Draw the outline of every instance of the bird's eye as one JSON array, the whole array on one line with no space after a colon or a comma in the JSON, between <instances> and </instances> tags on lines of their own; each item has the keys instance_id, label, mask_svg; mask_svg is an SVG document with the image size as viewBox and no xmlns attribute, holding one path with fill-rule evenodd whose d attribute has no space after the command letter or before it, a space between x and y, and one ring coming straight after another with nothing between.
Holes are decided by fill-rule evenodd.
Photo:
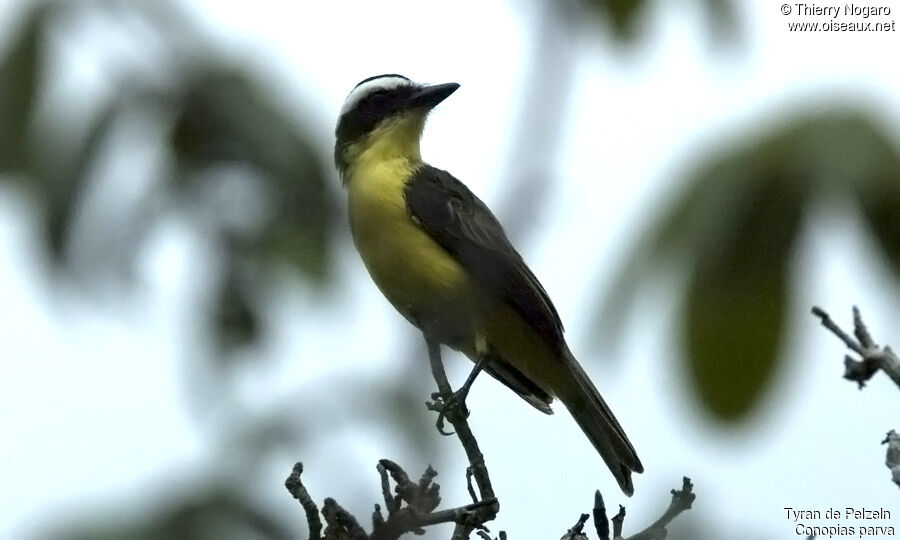
<instances>
[{"instance_id":1,"label":"bird's eye","mask_svg":"<svg viewBox=\"0 0 900 540\"><path fill-rule=\"evenodd\" d=\"M384 103L388 93L382 90L381 91L377 91L371 94L366 98L366 103L374 105L380 105Z\"/></svg>"},{"instance_id":2,"label":"bird's eye","mask_svg":"<svg viewBox=\"0 0 900 540\"><path fill-rule=\"evenodd\" d=\"M450 206L452 210L459 211L463 210L464 203L462 199L457 196L452 196L449 201Z\"/></svg>"}]
</instances>

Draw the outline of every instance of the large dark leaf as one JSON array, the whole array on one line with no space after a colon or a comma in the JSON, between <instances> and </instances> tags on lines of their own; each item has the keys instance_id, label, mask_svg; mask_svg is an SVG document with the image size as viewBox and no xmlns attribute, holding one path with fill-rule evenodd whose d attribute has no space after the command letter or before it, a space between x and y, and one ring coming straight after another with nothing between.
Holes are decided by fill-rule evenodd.
<instances>
[{"instance_id":1,"label":"large dark leaf","mask_svg":"<svg viewBox=\"0 0 900 540\"><path fill-rule=\"evenodd\" d=\"M290 114L272 100L258 82L241 72L213 68L198 75L191 83L173 132L172 144L183 172L175 186L182 193L205 192L227 185L221 181L223 167L241 171L245 186L263 202L261 214L255 223L236 226L227 222L227 216L242 210L232 205L245 203L238 197L225 198L230 202L212 209L214 223L210 228L218 233L225 249L224 284L220 291L214 319L220 346L231 347L254 341L259 332L258 303L252 301L250 291L260 291L260 281L273 263L291 268L306 278L322 282L327 276L337 207L327 183L332 177L312 141L314 131L310 122Z\"/></svg>"},{"instance_id":2,"label":"large dark leaf","mask_svg":"<svg viewBox=\"0 0 900 540\"><path fill-rule=\"evenodd\" d=\"M885 258L890 264L895 277L900 281L900 162L891 177L886 177L882 183L871 186L866 193L861 194L862 209L866 220Z\"/></svg>"},{"instance_id":3,"label":"large dark leaf","mask_svg":"<svg viewBox=\"0 0 900 540\"><path fill-rule=\"evenodd\" d=\"M259 337L259 316L256 309L252 292L247 290L249 280L239 277L240 266L236 261L232 261L224 268L227 273L220 291L214 318L215 329L218 334L218 343L228 348L235 347L254 342Z\"/></svg>"},{"instance_id":4,"label":"large dark leaf","mask_svg":"<svg viewBox=\"0 0 900 540\"><path fill-rule=\"evenodd\" d=\"M900 281L900 152L883 137L869 137L866 141L868 152L876 152L880 160L869 159L872 164L860 173L860 179L853 185L865 219L884 257L888 262L896 278Z\"/></svg>"},{"instance_id":5,"label":"large dark leaf","mask_svg":"<svg viewBox=\"0 0 900 540\"><path fill-rule=\"evenodd\" d=\"M647 6L647 0L593 0L589 3L608 20L615 36L620 40L627 41L634 39L638 25Z\"/></svg>"},{"instance_id":6,"label":"large dark leaf","mask_svg":"<svg viewBox=\"0 0 900 540\"><path fill-rule=\"evenodd\" d=\"M267 209L263 226L242 236L246 249L257 251L256 256L272 257L286 262L307 276L319 279L325 277L329 259L330 238L334 225L337 206L325 183L331 178L320 154L315 151L310 139L315 130L302 118L293 117L275 104L255 81L238 72L213 70L200 76L192 86L184 103L173 137L173 145L182 163L189 169L196 170L223 163L241 163L259 172L257 179L271 204Z\"/></svg>"},{"instance_id":7,"label":"large dark leaf","mask_svg":"<svg viewBox=\"0 0 900 540\"><path fill-rule=\"evenodd\" d=\"M73 222L90 176L89 169L101 154L101 149L119 112L119 103L111 103L93 117L82 140L53 141L36 139L32 154L35 158L30 179L44 205L44 234L51 261L58 266L67 263L65 258ZM128 253L104 260L132 260L138 246L124 242L109 242L108 238L96 240L104 243L108 251L125 251ZM50 126L38 131L48 136L55 136ZM101 261L94 260L94 264L101 265Z\"/></svg>"},{"instance_id":8,"label":"large dark leaf","mask_svg":"<svg viewBox=\"0 0 900 540\"><path fill-rule=\"evenodd\" d=\"M623 314L649 280L659 279L662 269L682 268L685 276L664 276L668 283L687 283L681 316L685 353L681 360L703 408L715 418L730 422L745 418L761 400L779 367L781 345L788 327L785 318L791 296L789 274L795 239L799 236L802 216L811 203L856 195L862 200L864 212L884 251L897 267L900 239L897 216L900 211L900 165L894 145L867 115L834 102L807 115L784 120L776 130L739 137L730 149L704 151L704 158L683 183L685 187L673 203L670 210L653 222L625 261L602 303L600 334L605 345L614 344L622 329Z\"/></svg>"},{"instance_id":9,"label":"large dark leaf","mask_svg":"<svg viewBox=\"0 0 900 540\"><path fill-rule=\"evenodd\" d=\"M651 35L649 31L643 31L651 17L646 16L655 3L645 0L590 0L586 5L590 7L609 23L613 35L619 42L628 44L636 42L642 39L648 39ZM707 31L714 46L732 42L735 38L740 37L738 18L733 0L704 0L698 6L707 25Z\"/></svg>"},{"instance_id":10,"label":"large dark leaf","mask_svg":"<svg viewBox=\"0 0 900 540\"><path fill-rule=\"evenodd\" d=\"M723 419L734 420L746 416L773 379L781 343L784 336L791 248L796 237L805 200L803 191L796 189L801 183L796 179L773 175L769 179L761 178L749 193L721 234L699 251L685 300L683 318L687 352L684 358L691 381L706 410Z\"/></svg>"},{"instance_id":11,"label":"large dark leaf","mask_svg":"<svg viewBox=\"0 0 900 540\"><path fill-rule=\"evenodd\" d=\"M95 515L93 523L89 515L81 516L72 522L53 530L48 530L39 536L46 539L87 540L113 540L126 538L134 540L165 540L177 538L187 540L204 540L214 538L250 538L276 540L296 538L298 527L246 497L235 486L215 485L206 485L185 496L167 501L165 505L158 508L144 507L138 511L121 513L117 515Z\"/></svg>"},{"instance_id":12,"label":"large dark leaf","mask_svg":"<svg viewBox=\"0 0 900 540\"><path fill-rule=\"evenodd\" d=\"M9 47L7 54L0 62L0 172L9 171L20 171L26 168L28 159L27 142L27 128L36 94L40 55L40 43L41 31L47 9L35 9L30 11L28 16L17 32L12 33L15 37Z\"/></svg>"}]
</instances>

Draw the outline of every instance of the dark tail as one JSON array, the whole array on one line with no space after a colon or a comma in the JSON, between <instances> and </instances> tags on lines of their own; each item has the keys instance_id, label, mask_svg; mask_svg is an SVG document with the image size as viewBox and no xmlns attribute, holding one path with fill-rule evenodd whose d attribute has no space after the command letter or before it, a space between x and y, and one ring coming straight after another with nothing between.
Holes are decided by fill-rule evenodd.
<instances>
[{"instance_id":1,"label":"dark tail","mask_svg":"<svg viewBox=\"0 0 900 540\"><path fill-rule=\"evenodd\" d=\"M555 391L559 397L607 465L625 494L631 496L634 491L630 473L642 473L644 469L633 447L621 426L583 369L570 353L564 359L567 365L566 382Z\"/></svg>"}]
</instances>

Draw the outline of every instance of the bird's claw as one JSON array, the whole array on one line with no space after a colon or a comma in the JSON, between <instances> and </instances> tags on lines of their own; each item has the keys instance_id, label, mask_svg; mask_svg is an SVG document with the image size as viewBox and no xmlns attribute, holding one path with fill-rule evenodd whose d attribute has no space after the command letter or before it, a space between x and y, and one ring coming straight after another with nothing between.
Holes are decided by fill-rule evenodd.
<instances>
[{"instance_id":1,"label":"bird's claw","mask_svg":"<svg viewBox=\"0 0 900 540\"><path fill-rule=\"evenodd\" d=\"M454 431L445 431L445 419L450 419L452 424L454 418L466 419L469 415L469 411L465 403L467 392L462 389L447 396L439 391L431 394L432 401L428 403L428 409L438 412L438 418L436 422L436 426L440 434L447 436L454 434Z\"/></svg>"}]
</instances>

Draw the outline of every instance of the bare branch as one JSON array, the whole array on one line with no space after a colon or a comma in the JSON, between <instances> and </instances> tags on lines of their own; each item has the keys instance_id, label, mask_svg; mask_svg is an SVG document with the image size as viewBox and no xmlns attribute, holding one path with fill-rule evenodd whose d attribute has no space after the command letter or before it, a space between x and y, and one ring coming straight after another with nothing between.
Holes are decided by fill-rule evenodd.
<instances>
[{"instance_id":1,"label":"bare branch","mask_svg":"<svg viewBox=\"0 0 900 540\"><path fill-rule=\"evenodd\" d=\"M844 342L847 347L858 354L862 358L858 360L850 356L845 356L845 369L844 378L857 382L860 388L864 387L866 382L873 377L877 371L882 370L900 387L900 360L889 346L881 347L875 343L862 319L859 309L854 305L853 309L854 319L854 331L855 339L843 331L830 317L825 311L818 307L812 307L812 313L820 319L822 324Z\"/></svg>"},{"instance_id":2,"label":"bare branch","mask_svg":"<svg viewBox=\"0 0 900 540\"><path fill-rule=\"evenodd\" d=\"M612 518L613 532L613 536L614 540L622 538L622 531L624 523L624 519L626 515L625 507L620 504L619 506L619 510L616 515Z\"/></svg>"},{"instance_id":3,"label":"bare branch","mask_svg":"<svg viewBox=\"0 0 900 540\"><path fill-rule=\"evenodd\" d=\"M475 533L483 540L507 540L507 535L505 531L500 531L498 537L492 538L486 531L480 530Z\"/></svg>"},{"instance_id":4,"label":"bare branch","mask_svg":"<svg viewBox=\"0 0 900 540\"><path fill-rule=\"evenodd\" d=\"M355 517L338 504L334 499L329 497L324 500L322 511L324 517L327 525L325 529L325 538L339 540L369 540L369 537L359 524Z\"/></svg>"},{"instance_id":5,"label":"bare branch","mask_svg":"<svg viewBox=\"0 0 900 540\"><path fill-rule=\"evenodd\" d=\"M596 490L593 512L595 527L599 540L610 540L610 533L609 522L607 517L605 505L601 494L599 490Z\"/></svg>"},{"instance_id":6,"label":"bare branch","mask_svg":"<svg viewBox=\"0 0 900 540\"><path fill-rule=\"evenodd\" d=\"M862 356L866 353L865 352L861 345L843 331L830 317L827 312L826 312L817 306L812 307L812 313L821 319L821 324L833 333L843 341L847 347L853 350ZM857 312L854 305L854 312Z\"/></svg>"},{"instance_id":7,"label":"bare branch","mask_svg":"<svg viewBox=\"0 0 900 540\"><path fill-rule=\"evenodd\" d=\"M862 319L860 311L857 306L853 306L852 309L854 317L854 334L859 341L862 347L866 349L877 347L877 345L872 338L867 328Z\"/></svg>"},{"instance_id":8,"label":"bare branch","mask_svg":"<svg viewBox=\"0 0 900 540\"><path fill-rule=\"evenodd\" d=\"M668 532L666 528L670 522L683 512L691 508L696 496L693 492L693 485L688 477L684 477L681 490L671 490L672 501L661 517L644 530L632 536L627 540L661 540L667 537ZM595 493L593 513L596 530L599 540L610 540L610 525L602 495L598 489ZM612 520L612 540L623 540L622 533L626 511L624 506L619 505L619 510ZM588 518L588 514L582 514L580 519L573 528L568 530L561 540L587 540L587 535L582 532L584 524Z\"/></svg>"},{"instance_id":9,"label":"bare branch","mask_svg":"<svg viewBox=\"0 0 900 540\"><path fill-rule=\"evenodd\" d=\"M890 430L887 434L885 439L881 444L888 444L888 448L886 454L886 465L891 472L893 482L900 487L900 435L893 430Z\"/></svg>"},{"instance_id":10,"label":"bare branch","mask_svg":"<svg viewBox=\"0 0 900 540\"><path fill-rule=\"evenodd\" d=\"M672 498L669 506L662 516L648 528L629 538L629 540L661 540L667 536L666 526L676 517L683 512L691 508L696 496L692 491L693 485L689 477L683 477L683 485L681 490L671 490Z\"/></svg>"},{"instance_id":11,"label":"bare branch","mask_svg":"<svg viewBox=\"0 0 900 540\"><path fill-rule=\"evenodd\" d=\"M376 468L381 478L382 495L385 502L385 506L390 515L400 510L401 502L399 498L395 498L391 493L387 470L383 463L379 462Z\"/></svg>"},{"instance_id":12,"label":"bare branch","mask_svg":"<svg viewBox=\"0 0 900 540\"><path fill-rule=\"evenodd\" d=\"M318 509L302 482L300 478L303 471L303 467L302 463L298 462L285 482L285 486L295 499L299 501L304 510L307 520L309 532L309 540L321 540L321 536L322 524L318 514Z\"/></svg>"},{"instance_id":13,"label":"bare branch","mask_svg":"<svg viewBox=\"0 0 900 540\"><path fill-rule=\"evenodd\" d=\"M464 401L453 393L446 375L442 362L439 342L431 339L425 331L425 335L431 367L439 392L432 397L436 400L428 404L429 409L439 412L438 428L441 429L441 419L446 418L451 424L457 437L464 449L469 462L469 470L478 487L480 497L479 510L464 523L459 522L452 539L466 539L473 530L482 528L486 522L493 520L499 511L499 502L495 496L483 455L467 421L468 413ZM474 490L469 488L474 500Z\"/></svg>"},{"instance_id":14,"label":"bare branch","mask_svg":"<svg viewBox=\"0 0 900 540\"><path fill-rule=\"evenodd\" d=\"M575 525L572 526L560 540L588 540L587 535L583 531L585 525L590 516L589 514L581 514L581 515Z\"/></svg>"},{"instance_id":15,"label":"bare branch","mask_svg":"<svg viewBox=\"0 0 900 540\"><path fill-rule=\"evenodd\" d=\"M327 498L321 512L327 525L323 538L317 509L299 479L303 467L298 463L285 485L304 506L310 526L312 540L395 540L408 533L422 535L426 526L444 523L456 523L452 540L467 540L476 529L481 536L487 535L486 522L495 518L499 510L499 503L495 497L483 456L467 422L468 412L465 407L464 394L452 392L441 362L439 343L428 341L432 370L440 392L433 395L434 402L427 405L440 413L438 429L444 419L450 422L469 459L466 477L469 493L473 500L472 504L435 512L440 502L440 486L433 481L438 474L430 465L417 482L412 481L407 473L395 462L385 459L380 460L377 469L381 479L381 493L387 513L386 519L377 503L372 514L373 532L368 536L356 519L333 499ZM473 477L478 487L480 498L472 485ZM507 536L501 531L499 538L504 540ZM392 492L390 485L392 479L395 485ZM468 378L471 383L477 372Z\"/></svg>"}]
</instances>

